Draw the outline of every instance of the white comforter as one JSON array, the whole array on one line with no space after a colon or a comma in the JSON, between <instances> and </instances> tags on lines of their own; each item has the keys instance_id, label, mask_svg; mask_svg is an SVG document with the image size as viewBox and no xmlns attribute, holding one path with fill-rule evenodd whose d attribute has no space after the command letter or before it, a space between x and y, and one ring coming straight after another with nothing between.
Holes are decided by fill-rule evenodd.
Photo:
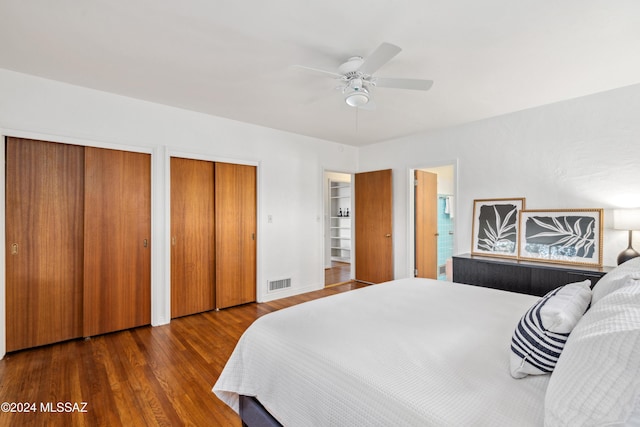
<instances>
[{"instance_id":1,"label":"white comforter","mask_svg":"<svg viewBox=\"0 0 640 427\"><path fill-rule=\"evenodd\" d=\"M313 301L275 312L258 319L243 335L213 389L216 396L238 411L238 394L256 396L269 412L285 426L519 426L542 426L544 413L543 405L548 376L537 376L516 380L509 375L509 352L510 340L516 323L538 297L427 279L401 279Z\"/></svg>"}]
</instances>

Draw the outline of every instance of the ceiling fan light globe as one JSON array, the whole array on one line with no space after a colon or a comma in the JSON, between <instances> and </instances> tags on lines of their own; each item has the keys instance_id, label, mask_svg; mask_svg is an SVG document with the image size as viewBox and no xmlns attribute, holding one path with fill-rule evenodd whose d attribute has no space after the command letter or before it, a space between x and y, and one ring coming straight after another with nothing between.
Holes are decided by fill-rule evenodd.
<instances>
[{"instance_id":1,"label":"ceiling fan light globe","mask_svg":"<svg viewBox=\"0 0 640 427\"><path fill-rule=\"evenodd\" d=\"M367 104L369 101L369 95L368 91L364 88L360 87L349 87L345 94L344 100L349 106L354 107L358 107Z\"/></svg>"}]
</instances>

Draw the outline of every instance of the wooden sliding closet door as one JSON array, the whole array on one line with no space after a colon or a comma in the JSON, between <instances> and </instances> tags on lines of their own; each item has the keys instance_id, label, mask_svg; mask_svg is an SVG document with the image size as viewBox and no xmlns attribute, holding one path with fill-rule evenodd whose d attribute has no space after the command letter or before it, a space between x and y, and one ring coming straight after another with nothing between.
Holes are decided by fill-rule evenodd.
<instances>
[{"instance_id":1,"label":"wooden sliding closet door","mask_svg":"<svg viewBox=\"0 0 640 427\"><path fill-rule=\"evenodd\" d=\"M216 249L216 308L223 308L255 301L256 295L256 168L252 166L223 163L215 163L215 217Z\"/></svg>"},{"instance_id":2,"label":"wooden sliding closet door","mask_svg":"<svg viewBox=\"0 0 640 427\"><path fill-rule=\"evenodd\" d=\"M82 333L82 270L83 248L83 147L7 137L6 146L6 343L7 352L80 337Z\"/></svg>"},{"instance_id":3,"label":"wooden sliding closet door","mask_svg":"<svg viewBox=\"0 0 640 427\"><path fill-rule=\"evenodd\" d=\"M150 155L114 150L85 147L85 214L84 277L84 337L149 324L150 318Z\"/></svg>"},{"instance_id":4,"label":"wooden sliding closet door","mask_svg":"<svg viewBox=\"0 0 640 427\"><path fill-rule=\"evenodd\" d=\"M171 157L171 313L172 318L211 310L215 308L214 227L214 162Z\"/></svg>"}]
</instances>

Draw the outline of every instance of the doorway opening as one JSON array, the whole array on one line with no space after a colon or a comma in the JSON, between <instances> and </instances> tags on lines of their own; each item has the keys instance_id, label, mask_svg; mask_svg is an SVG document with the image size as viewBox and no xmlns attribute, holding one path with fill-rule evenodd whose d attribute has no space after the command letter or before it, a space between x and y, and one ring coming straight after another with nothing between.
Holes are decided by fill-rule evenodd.
<instances>
[{"instance_id":1,"label":"doorway opening","mask_svg":"<svg viewBox=\"0 0 640 427\"><path fill-rule=\"evenodd\" d=\"M352 272L353 261L352 244L353 234L352 175L347 173L324 171L324 214L325 218L324 225L324 245L325 287L338 285L351 281L353 277Z\"/></svg>"},{"instance_id":2,"label":"doorway opening","mask_svg":"<svg viewBox=\"0 0 640 427\"><path fill-rule=\"evenodd\" d=\"M411 170L411 178L414 190L411 194L410 201L412 218L410 222L413 247L409 250L413 261L411 268L415 277L423 277L441 280L451 280L451 260L454 250L456 168L454 163L420 168Z\"/></svg>"}]
</instances>

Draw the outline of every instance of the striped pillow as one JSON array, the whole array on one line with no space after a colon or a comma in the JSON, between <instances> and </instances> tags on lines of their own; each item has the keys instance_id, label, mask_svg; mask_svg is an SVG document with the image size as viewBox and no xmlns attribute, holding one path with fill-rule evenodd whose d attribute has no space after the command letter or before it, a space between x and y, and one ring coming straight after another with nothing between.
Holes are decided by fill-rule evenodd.
<instances>
[{"instance_id":1,"label":"striped pillow","mask_svg":"<svg viewBox=\"0 0 640 427\"><path fill-rule=\"evenodd\" d=\"M526 312L519 322L514 332L511 343L510 366L511 375L515 378L522 378L528 375L540 375L552 372L556 364L569 335L572 330L586 311L591 300L590 280L586 280L582 282L573 283L560 287L548 293Z\"/></svg>"}]
</instances>

